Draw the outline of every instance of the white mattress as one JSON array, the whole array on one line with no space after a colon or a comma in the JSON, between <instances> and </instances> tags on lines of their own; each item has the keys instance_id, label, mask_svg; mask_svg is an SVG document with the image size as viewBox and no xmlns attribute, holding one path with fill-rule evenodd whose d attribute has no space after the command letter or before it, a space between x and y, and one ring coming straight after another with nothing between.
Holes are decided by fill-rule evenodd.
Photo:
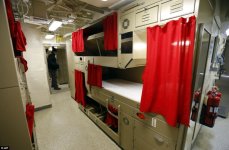
<instances>
[{"instance_id":1,"label":"white mattress","mask_svg":"<svg viewBox=\"0 0 229 150\"><path fill-rule=\"evenodd\" d=\"M102 82L103 88L107 90L122 96L134 101L140 103L142 91L142 84L128 81L119 79L111 79Z\"/></svg>"}]
</instances>

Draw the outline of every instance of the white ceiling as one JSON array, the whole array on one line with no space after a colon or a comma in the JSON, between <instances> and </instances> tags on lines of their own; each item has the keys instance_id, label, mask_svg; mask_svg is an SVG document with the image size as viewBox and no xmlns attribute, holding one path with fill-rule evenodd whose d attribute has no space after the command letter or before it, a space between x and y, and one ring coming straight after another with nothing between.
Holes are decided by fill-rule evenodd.
<instances>
[{"instance_id":1,"label":"white ceiling","mask_svg":"<svg viewBox=\"0 0 229 150\"><path fill-rule=\"evenodd\" d=\"M117 2L121 1L119 0L109 0L105 1L99 0L80 0L82 1L95 6L98 7L109 7L116 3Z\"/></svg>"}]
</instances>

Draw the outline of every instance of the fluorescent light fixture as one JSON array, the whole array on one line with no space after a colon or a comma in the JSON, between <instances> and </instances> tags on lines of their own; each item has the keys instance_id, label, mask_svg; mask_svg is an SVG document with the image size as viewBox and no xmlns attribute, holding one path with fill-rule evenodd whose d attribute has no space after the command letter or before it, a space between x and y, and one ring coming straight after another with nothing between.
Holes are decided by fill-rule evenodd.
<instances>
[{"instance_id":1,"label":"fluorescent light fixture","mask_svg":"<svg viewBox=\"0 0 229 150\"><path fill-rule=\"evenodd\" d=\"M109 1L107 0L101 0L105 2L105 1Z\"/></svg>"},{"instance_id":2,"label":"fluorescent light fixture","mask_svg":"<svg viewBox=\"0 0 229 150\"><path fill-rule=\"evenodd\" d=\"M49 31L54 31L58 29L62 24L62 22L58 21L53 21L49 27Z\"/></svg>"},{"instance_id":3,"label":"fluorescent light fixture","mask_svg":"<svg viewBox=\"0 0 229 150\"><path fill-rule=\"evenodd\" d=\"M229 27L226 31L226 35L229 36Z\"/></svg>"},{"instance_id":4,"label":"fluorescent light fixture","mask_svg":"<svg viewBox=\"0 0 229 150\"><path fill-rule=\"evenodd\" d=\"M54 35L50 34L47 34L45 37L45 39L50 39L54 38Z\"/></svg>"}]
</instances>

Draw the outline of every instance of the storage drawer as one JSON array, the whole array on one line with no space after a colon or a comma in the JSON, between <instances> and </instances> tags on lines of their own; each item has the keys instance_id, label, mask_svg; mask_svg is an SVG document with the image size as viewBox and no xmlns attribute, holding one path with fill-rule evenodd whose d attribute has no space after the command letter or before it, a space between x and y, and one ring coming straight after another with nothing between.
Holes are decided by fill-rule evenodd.
<instances>
[{"instance_id":1,"label":"storage drawer","mask_svg":"<svg viewBox=\"0 0 229 150\"><path fill-rule=\"evenodd\" d=\"M119 144L119 137L117 133L116 133L105 124L102 120L98 119L97 118L96 123L105 133L106 133L117 143Z\"/></svg>"},{"instance_id":2,"label":"storage drawer","mask_svg":"<svg viewBox=\"0 0 229 150\"><path fill-rule=\"evenodd\" d=\"M96 122L96 120L99 119L95 116L97 115L94 115L92 111L94 110L92 109L87 111L89 112L87 113L89 118L94 122Z\"/></svg>"},{"instance_id":3,"label":"storage drawer","mask_svg":"<svg viewBox=\"0 0 229 150\"><path fill-rule=\"evenodd\" d=\"M134 126L134 150L170 150L175 150L175 143L171 141L167 138L159 134L150 128L146 125L136 120L135 119Z\"/></svg>"},{"instance_id":4,"label":"storage drawer","mask_svg":"<svg viewBox=\"0 0 229 150\"><path fill-rule=\"evenodd\" d=\"M156 132L157 132L166 137L170 139L175 142L177 141L178 134L179 132L179 128L170 126L165 122L163 117L160 115L148 115L143 113L145 118L144 119L140 119L136 114L140 112L136 110L133 117L137 120L143 123Z\"/></svg>"},{"instance_id":5,"label":"storage drawer","mask_svg":"<svg viewBox=\"0 0 229 150\"><path fill-rule=\"evenodd\" d=\"M195 5L195 0L172 0L174 1L170 1L163 3L162 2L161 9L161 16L160 14L161 21L168 19L170 19L184 15L185 15L189 14L194 13Z\"/></svg>"},{"instance_id":6,"label":"storage drawer","mask_svg":"<svg viewBox=\"0 0 229 150\"><path fill-rule=\"evenodd\" d=\"M110 97L104 94L99 90L93 87L91 88L91 92L92 98L93 98L102 105L105 106L107 105L107 99Z\"/></svg>"},{"instance_id":7,"label":"storage drawer","mask_svg":"<svg viewBox=\"0 0 229 150\"><path fill-rule=\"evenodd\" d=\"M124 113L120 113L119 122L120 120L120 143L121 147L125 150L133 150L133 134L134 122L134 118Z\"/></svg>"},{"instance_id":8,"label":"storage drawer","mask_svg":"<svg viewBox=\"0 0 229 150\"><path fill-rule=\"evenodd\" d=\"M104 97L101 97L98 90L97 90L92 87L91 90L91 98L93 99L100 104L104 106L106 106L106 97L104 100Z\"/></svg>"},{"instance_id":9,"label":"storage drawer","mask_svg":"<svg viewBox=\"0 0 229 150\"><path fill-rule=\"evenodd\" d=\"M135 26L138 27L150 24L155 23L158 21L158 10L159 6L157 5L158 6L153 6L149 5L151 6L147 6L137 11L135 15Z\"/></svg>"}]
</instances>

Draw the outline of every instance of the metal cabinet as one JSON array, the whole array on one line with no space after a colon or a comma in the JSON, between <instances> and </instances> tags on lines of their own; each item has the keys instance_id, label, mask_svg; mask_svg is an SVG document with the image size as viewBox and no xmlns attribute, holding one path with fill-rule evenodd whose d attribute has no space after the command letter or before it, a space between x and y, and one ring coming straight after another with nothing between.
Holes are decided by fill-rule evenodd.
<instances>
[{"instance_id":1,"label":"metal cabinet","mask_svg":"<svg viewBox=\"0 0 229 150\"><path fill-rule=\"evenodd\" d=\"M120 123L120 143L121 147L125 150L133 150L133 133L134 121L133 117L130 116L126 114L121 112L120 115L119 119Z\"/></svg>"},{"instance_id":2,"label":"metal cabinet","mask_svg":"<svg viewBox=\"0 0 229 150\"><path fill-rule=\"evenodd\" d=\"M159 8L158 4L157 6L148 5L150 6L147 6L136 11L135 16L136 17L135 26L138 27L154 23L158 21L158 12Z\"/></svg>"},{"instance_id":3,"label":"metal cabinet","mask_svg":"<svg viewBox=\"0 0 229 150\"><path fill-rule=\"evenodd\" d=\"M137 120L135 120L134 123L134 150L143 150L141 149L148 150L175 150L176 144L171 141L171 140L166 137L161 135L157 132L156 132L150 128L151 127Z\"/></svg>"},{"instance_id":4,"label":"metal cabinet","mask_svg":"<svg viewBox=\"0 0 229 150\"><path fill-rule=\"evenodd\" d=\"M165 137L169 138L175 143L177 142L177 138L179 133L179 128L177 127L173 127L168 125L165 120L161 115L155 114L151 114L149 115L144 113L144 119L140 119L137 115L139 112L139 110L135 110L133 117L137 120L143 123L149 127L156 132L157 132L164 136Z\"/></svg>"},{"instance_id":5,"label":"metal cabinet","mask_svg":"<svg viewBox=\"0 0 229 150\"><path fill-rule=\"evenodd\" d=\"M135 23L134 13L131 13L121 16L119 23L120 23L120 26L121 30L120 28L121 33L129 32L134 30L134 21Z\"/></svg>"},{"instance_id":6,"label":"metal cabinet","mask_svg":"<svg viewBox=\"0 0 229 150\"><path fill-rule=\"evenodd\" d=\"M167 1L161 4L161 9L160 20L162 21L185 15L192 13L195 11L195 0L169 0L171 1Z\"/></svg>"}]
</instances>

